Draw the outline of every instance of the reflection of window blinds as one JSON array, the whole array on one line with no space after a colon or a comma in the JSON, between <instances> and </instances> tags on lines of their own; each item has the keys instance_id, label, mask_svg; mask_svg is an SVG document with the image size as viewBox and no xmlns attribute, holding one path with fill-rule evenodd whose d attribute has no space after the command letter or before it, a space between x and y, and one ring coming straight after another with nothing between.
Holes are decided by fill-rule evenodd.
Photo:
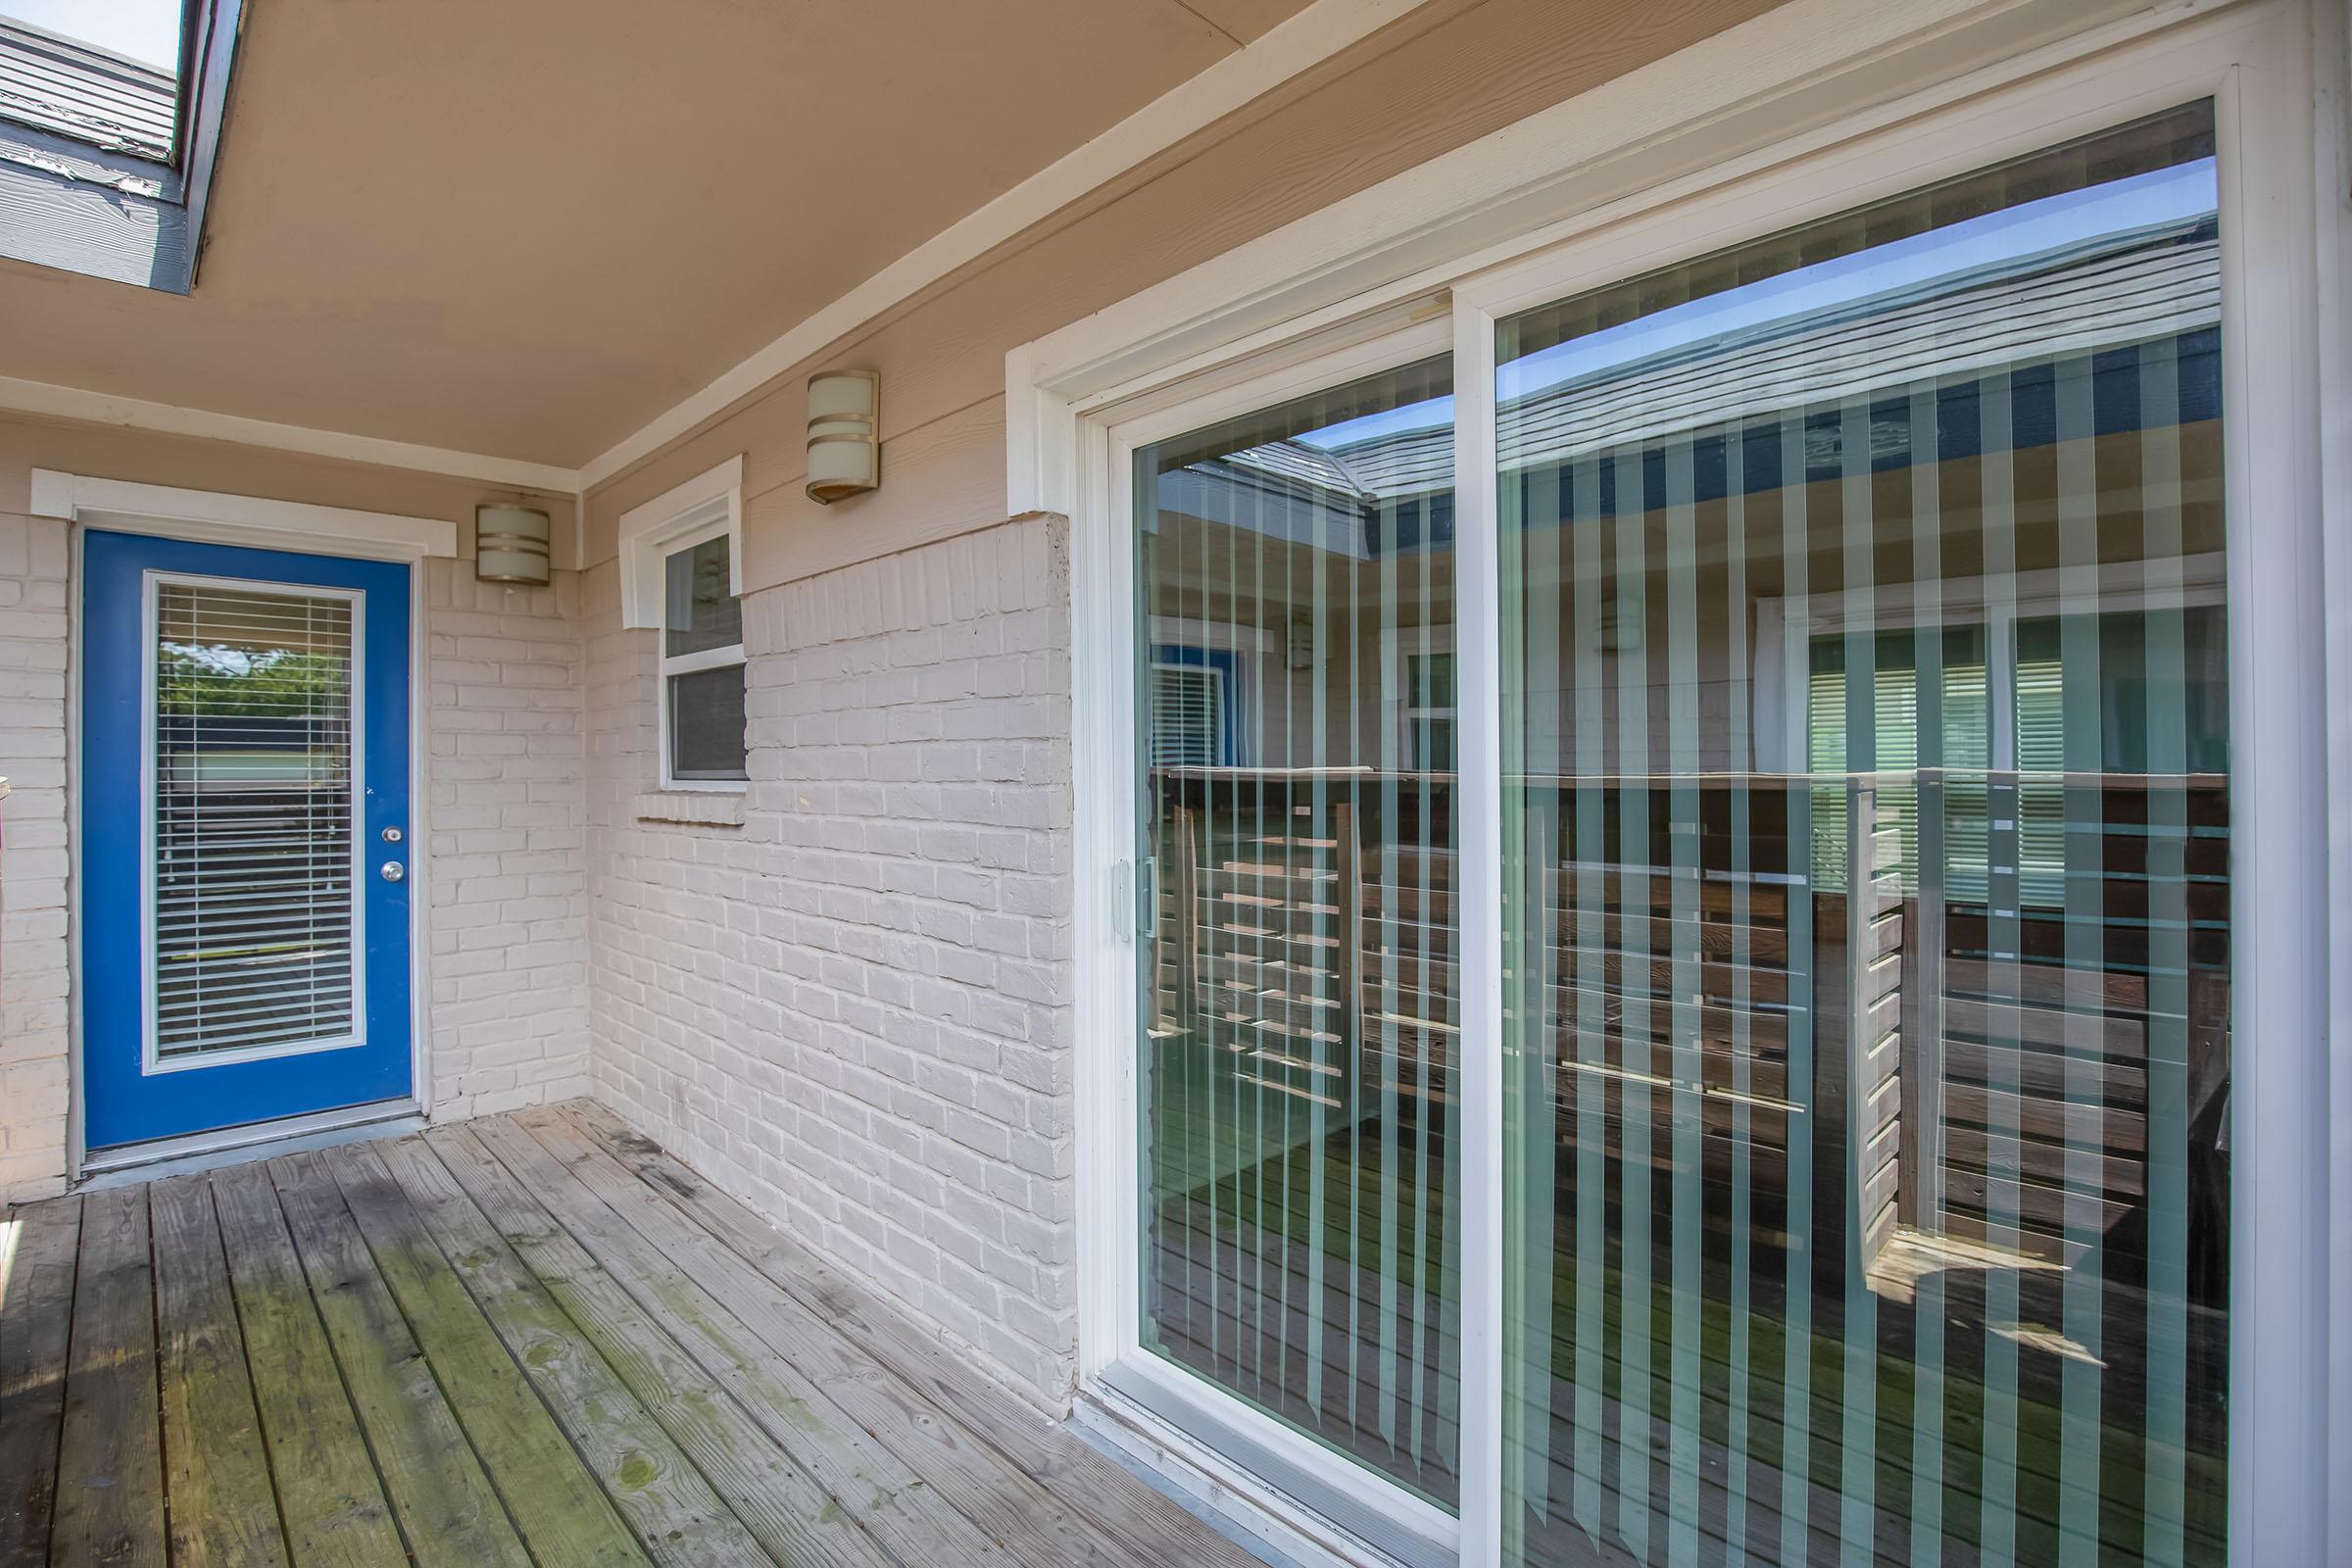
<instances>
[{"instance_id":1,"label":"reflection of window blinds","mask_svg":"<svg viewBox=\"0 0 2352 1568\"><path fill-rule=\"evenodd\" d=\"M1980 905L1987 899L1988 793L1983 771L1989 765L1989 686L1978 628L1966 628L1947 639L1943 709L1945 787L1943 821L1945 858L1944 882L1947 899L1958 904ZM1964 634L1972 646L1965 652L1957 645Z\"/></svg>"},{"instance_id":2,"label":"reflection of window blinds","mask_svg":"<svg viewBox=\"0 0 2352 1568\"><path fill-rule=\"evenodd\" d=\"M2065 766L2065 687L2055 621L2018 627L2016 693L2017 757L2020 773L2018 817L2020 901L2029 906L2055 907L2065 905L2066 805L2062 773Z\"/></svg>"},{"instance_id":3,"label":"reflection of window blinds","mask_svg":"<svg viewBox=\"0 0 2352 1568\"><path fill-rule=\"evenodd\" d=\"M354 1030L352 606L349 600L166 583L158 590L153 759L155 1028L161 1056L337 1040Z\"/></svg>"},{"instance_id":4,"label":"reflection of window blinds","mask_svg":"<svg viewBox=\"0 0 2352 1568\"><path fill-rule=\"evenodd\" d=\"M1912 661L1913 637L1908 633L1883 635L1879 643L1879 661L1874 677L1876 753L1868 770L1882 773L1913 771L1920 765L1918 727L1918 672ZM1892 811L1898 832L1900 884L1907 894L1918 890L1918 791L1915 783L1883 787L1877 796L1882 808Z\"/></svg>"},{"instance_id":5,"label":"reflection of window blinds","mask_svg":"<svg viewBox=\"0 0 2352 1568\"><path fill-rule=\"evenodd\" d=\"M1878 639L1873 675L1875 758L1847 759L1847 686L1842 634L1816 638L1808 697L1808 768L1816 773L1911 771L1921 765L1918 739L1917 670L1912 662L1913 637L1908 631L1882 633ZM1842 887L1846 870L1845 821L1838 804L1843 790L1826 785L1818 790L1814 815L1815 876L1823 887ZM1896 817L1901 852L1900 868L1904 889L1917 890L1917 789L1899 784L1880 791L1880 800Z\"/></svg>"},{"instance_id":6,"label":"reflection of window blinds","mask_svg":"<svg viewBox=\"0 0 2352 1568\"><path fill-rule=\"evenodd\" d=\"M1919 733L1918 677L1911 632L1886 632L1880 637L1874 682L1877 755L1870 771L1885 773L1938 766L1945 769L1943 882L1948 900L1974 905L1986 899L1987 793L1983 774L1989 764L1989 693L1980 626L1947 629L1943 659L1943 747L1941 756L1923 755ZM1808 693L1808 767L1818 773L1846 771L1846 684L1841 634L1816 638ZM1822 792L1815 814L1815 868L1825 887L1841 885L1846 864L1842 818L1831 810L1838 792ZM1882 791L1882 801L1895 813L1900 833L1903 885L1907 894L1919 891L1919 802L1916 787L1893 785Z\"/></svg>"},{"instance_id":7,"label":"reflection of window blinds","mask_svg":"<svg viewBox=\"0 0 2352 1568\"><path fill-rule=\"evenodd\" d=\"M1818 775L1844 772L1847 730L1842 640L1825 636L1814 641L1807 703L1807 770ZM1817 887L1842 888L1846 867L1843 815L1834 807L1841 792L1824 787L1814 790L1812 873Z\"/></svg>"},{"instance_id":8,"label":"reflection of window blinds","mask_svg":"<svg viewBox=\"0 0 2352 1568\"><path fill-rule=\"evenodd\" d=\"M1220 672L1209 667L1162 664L1153 667L1151 726L1151 762L1152 766L1207 766L1219 764L1223 692Z\"/></svg>"}]
</instances>

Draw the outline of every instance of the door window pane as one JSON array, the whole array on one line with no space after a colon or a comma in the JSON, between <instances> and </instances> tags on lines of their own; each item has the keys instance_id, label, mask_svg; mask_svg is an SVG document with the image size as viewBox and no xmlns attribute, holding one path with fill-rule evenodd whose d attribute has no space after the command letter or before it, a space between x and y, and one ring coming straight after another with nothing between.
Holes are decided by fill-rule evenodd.
<instances>
[{"instance_id":1,"label":"door window pane","mask_svg":"<svg viewBox=\"0 0 2352 1568\"><path fill-rule=\"evenodd\" d=\"M1502 322L1497 339L1502 578L1508 1549L1515 1563L2224 1563L2230 1063L2228 733L2216 197L2210 111L2202 105Z\"/></svg>"},{"instance_id":2,"label":"door window pane","mask_svg":"<svg viewBox=\"0 0 2352 1568\"><path fill-rule=\"evenodd\" d=\"M1457 1031L1451 718L1453 503L1450 382L1441 360L1147 448L1136 456L1142 839L1158 871L1142 960L1143 1346L1446 1505L1457 1496L1459 1284L1453 1215L1454 1042Z\"/></svg>"},{"instance_id":3,"label":"door window pane","mask_svg":"<svg viewBox=\"0 0 2352 1568\"><path fill-rule=\"evenodd\" d=\"M213 1054L347 1042L356 1028L353 739L354 604L352 598L166 580L156 582L153 706L153 1023L156 1056L168 1063Z\"/></svg>"}]
</instances>

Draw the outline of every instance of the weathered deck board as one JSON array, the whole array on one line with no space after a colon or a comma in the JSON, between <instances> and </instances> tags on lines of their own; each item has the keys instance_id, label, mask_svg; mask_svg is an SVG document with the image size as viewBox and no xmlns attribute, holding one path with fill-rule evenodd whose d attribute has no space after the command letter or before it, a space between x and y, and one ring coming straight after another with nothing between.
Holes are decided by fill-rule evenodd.
<instances>
[{"instance_id":1,"label":"weathered deck board","mask_svg":"<svg viewBox=\"0 0 2352 1568\"><path fill-rule=\"evenodd\" d=\"M435 1248L396 1193L365 1197L348 1207L331 1175L314 1156L297 1155L270 1165L292 1221L300 1200L314 1196L319 1212L348 1212L455 1414L518 1532L538 1544L533 1555L585 1565L642 1564L647 1560L635 1537ZM310 1250L297 1221L297 1241Z\"/></svg>"},{"instance_id":2,"label":"weathered deck board","mask_svg":"<svg viewBox=\"0 0 2352 1568\"><path fill-rule=\"evenodd\" d=\"M720 1568L768 1562L764 1551L564 1311L494 1234L460 1239L450 1230L448 1205L429 1210L410 1201L372 1150L361 1145L318 1156L331 1169L355 1211L396 1226L414 1211L506 1348L657 1562Z\"/></svg>"},{"instance_id":3,"label":"weathered deck board","mask_svg":"<svg viewBox=\"0 0 2352 1568\"><path fill-rule=\"evenodd\" d=\"M1048 1568L1158 1564L1250 1568L1253 1560L971 1368L605 1114L577 1105L88 1194L16 1210L0 1296L0 1568L94 1563L256 1564L263 1568L402 1568L410 1563L791 1565L795 1568Z\"/></svg>"},{"instance_id":4,"label":"weathered deck board","mask_svg":"<svg viewBox=\"0 0 2352 1568\"><path fill-rule=\"evenodd\" d=\"M970 1526L920 1477L841 1411L825 1391L765 1343L738 1312L760 1304L731 1294L716 1294L673 1263L581 1184L523 1129L503 1118L468 1129L647 1309L659 1312L706 1370L718 1378L777 1444L793 1447L836 1500L905 1563L937 1562L960 1552L991 1568L1007 1568L1018 1560Z\"/></svg>"},{"instance_id":5,"label":"weathered deck board","mask_svg":"<svg viewBox=\"0 0 2352 1568\"><path fill-rule=\"evenodd\" d=\"M211 1181L246 1342L248 1365L279 1505L294 1559L305 1568L372 1568L405 1564L408 1559L285 1223L274 1190L263 1166L247 1165L217 1173Z\"/></svg>"},{"instance_id":6,"label":"weathered deck board","mask_svg":"<svg viewBox=\"0 0 2352 1568\"><path fill-rule=\"evenodd\" d=\"M726 1498L746 1525L777 1560L816 1568L893 1568L888 1557L798 1464L774 1446L724 1390L569 1237L493 1157L462 1140L438 1152L417 1139L405 1139L377 1150L428 1223L447 1227L442 1244L471 1247L502 1237Z\"/></svg>"},{"instance_id":7,"label":"weathered deck board","mask_svg":"<svg viewBox=\"0 0 2352 1568\"><path fill-rule=\"evenodd\" d=\"M408 1544L419 1553L514 1568L528 1568L528 1555L332 1182L319 1179L307 1164L273 1166L278 1199L343 1377L344 1389L368 1438L384 1491Z\"/></svg>"},{"instance_id":8,"label":"weathered deck board","mask_svg":"<svg viewBox=\"0 0 2352 1568\"><path fill-rule=\"evenodd\" d=\"M58 1561L162 1568L167 1558L147 1192L136 1188L91 1195L85 1201L60 1451L52 1551Z\"/></svg>"},{"instance_id":9,"label":"weathered deck board","mask_svg":"<svg viewBox=\"0 0 2352 1568\"><path fill-rule=\"evenodd\" d=\"M83 1200L75 1196L20 1210L13 1218L21 1228L0 1298L0 1568L30 1568L46 1561L52 1523L57 1462Z\"/></svg>"},{"instance_id":10,"label":"weathered deck board","mask_svg":"<svg viewBox=\"0 0 2352 1568\"><path fill-rule=\"evenodd\" d=\"M210 1184L200 1177L181 1177L150 1187L163 1426L166 1442L171 1557L176 1568L268 1568L289 1562L274 1496Z\"/></svg>"},{"instance_id":11,"label":"weathered deck board","mask_svg":"<svg viewBox=\"0 0 2352 1568\"><path fill-rule=\"evenodd\" d=\"M1250 1568L1256 1560L1188 1513L1171 1507L1134 1476L1070 1431L1024 1403L873 1299L866 1291L761 1222L747 1207L711 1187L655 1144L634 1133L605 1108L583 1101L563 1108L571 1121L609 1154L637 1173L654 1192L686 1212L783 1290L792 1294L876 1362L932 1398L1021 1470L1090 1519L1113 1523L1149 1561Z\"/></svg>"},{"instance_id":12,"label":"weathered deck board","mask_svg":"<svg viewBox=\"0 0 2352 1568\"><path fill-rule=\"evenodd\" d=\"M591 1190L674 1263L737 1311L757 1335L826 1392L836 1405L920 1475L958 1512L1030 1562L1113 1565L1142 1563L1126 1546L1102 1538L1057 1500L931 1406L928 1400L856 1349L795 1298L777 1291L737 1254L655 1195L636 1174L612 1161L556 1110L517 1113L515 1119Z\"/></svg>"}]
</instances>

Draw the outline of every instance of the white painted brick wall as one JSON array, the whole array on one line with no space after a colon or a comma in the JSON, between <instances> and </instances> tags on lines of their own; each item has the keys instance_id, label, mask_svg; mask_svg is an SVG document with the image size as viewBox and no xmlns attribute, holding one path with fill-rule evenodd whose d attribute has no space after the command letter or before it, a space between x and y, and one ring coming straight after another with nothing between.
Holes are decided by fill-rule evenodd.
<instances>
[{"instance_id":1,"label":"white painted brick wall","mask_svg":"<svg viewBox=\"0 0 2352 1568\"><path fill-rule=\"evenodd\" d=\"M69 951L67 921L68 860L65 795L69 553L67 525L57 520L0 514L0 775L9 779L10 793L0 804L0 1203L50 1195L63 1188L69 1101Z\"/></svg>"},{"instance_id":2,"label":"white painted brick wall","mask_svg":"<svg viewBox=\"0 0 2352 1568\"><path fill-rule=\"evenodd\" d=\"M584 1095L588 1087L587 953L584 664L577 572L558 571L547 589L517 588L476 581L469 562L428 561L424 572L430 991L428 1053L432 1113L450 1119Z\"/></svg>"},{"instance_id":3,"label":"white painted brick wall","mask_svg":"<svg viewBox=\"0 0 2352 1568\"><path fill-rule=\"evenodd\" d=\"M429 905L429 1079L433 1113L452 1118L577 1096L588 1092L583 662L576 573L559 573L551 589L517 590L475 582L468 563L436 559L421 573L426 645L423 776L431 810L425 854ZM70 530L61 520L0 515L0 771L12 788L0 810L0 1202L44 1196L63 1186L69 1102L69 953L65 793Z\"/></svg>"},{"instance_id":4,"label":"white painted brick wall","mask_svg":"<svg viewBox=\"0 0 2352 1568\"><path fill-rule=\"evenodd\" d=\"M753 779L735 825L726 808L676 810L656 793L654 634L619 630L615 566L529 591L476 583L466 564L434 561L423 571L431 1083L434 1114L453 1118L593 1091L713 1179L886 1291L1051 1406L1066 1401L1073 1378L1067 559L1059 523L1030 518L755 596L746 606ZM68 1097L65 803L67 529L56 521L0 516L0 767L12 780L0 865L0 1199L39 1197L62 1183Z\"/></svg>"},{"instance_id":5,"label":"white painted brick wall","mask_svg":"<svg viewBox=\"0 0 2352 1568\"><path fill-rule=\"evenodd\" d=\"M1065 1402L1074 1378L1067 569L1063 525L1028 518L752 596L746 606L752 782L740 827L646 820L642 799L656 779L654 633L618 630L617 567L590 573L591 959L597 1095L708 1176L980 1353L1050 1407Z\"/></svg>"}]
</instances>

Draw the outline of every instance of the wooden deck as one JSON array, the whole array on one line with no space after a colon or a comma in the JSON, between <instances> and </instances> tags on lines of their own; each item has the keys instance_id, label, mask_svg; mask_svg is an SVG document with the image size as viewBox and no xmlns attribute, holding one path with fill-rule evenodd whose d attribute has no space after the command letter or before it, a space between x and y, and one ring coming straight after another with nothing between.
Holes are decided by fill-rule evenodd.
<instances>
[{"instance_id":1,"label":"wooden deck","mask_svg":"<svg viewBox=\"0 0 2352 1568\"><path fill-rule=\"evenodd\" d=\"M0 1313L0 1564L790 1564L857 1568L1046 1568L1050 1565L1250 1564L1254 1561L595 1107L574 1104L44 1202L15 1212Z\"/></svg>"}]
</instances>

